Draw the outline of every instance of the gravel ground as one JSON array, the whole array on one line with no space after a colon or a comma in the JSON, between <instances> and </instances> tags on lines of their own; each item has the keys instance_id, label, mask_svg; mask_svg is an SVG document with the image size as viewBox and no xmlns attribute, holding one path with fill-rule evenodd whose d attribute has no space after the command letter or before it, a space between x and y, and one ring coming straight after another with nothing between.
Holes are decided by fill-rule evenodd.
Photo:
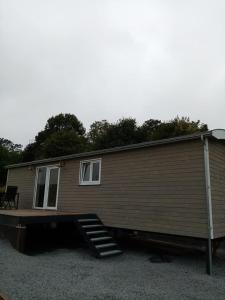
<instances>
[{"instance_id":1,"label":"gravel ground","mask_svg":"<svg viewBox=\"0 0 225 300\"><path fill-rule=\"evenodd\" d=\"M150 253L134 250L126 250L123 255L102 260L98 260L90 256L88 250L83 248L73 249L59 249L49 252L48 251L30 256L21 254L14 250L6 240L0 240L0 291L10 299L14 300L39 299L43 300L48 299L56 299L107 300L170 299L225 299L225 256L220 252L220 257L215 259L214 264L214 275L211 277L205 274L205 265L204 258L191 255L174 256L171 263L152 263L149 261Z\"/></svg>"}]
</instances>

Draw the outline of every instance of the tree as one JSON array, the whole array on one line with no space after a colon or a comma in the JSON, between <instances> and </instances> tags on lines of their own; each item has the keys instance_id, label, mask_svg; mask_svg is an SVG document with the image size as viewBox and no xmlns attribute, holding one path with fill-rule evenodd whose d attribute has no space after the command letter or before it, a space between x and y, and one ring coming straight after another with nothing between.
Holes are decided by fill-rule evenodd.
<instances>
[{"instance_id":1,"label":"tree","mask_svg":"<svg viewBox=\"0 0 225 300\"><path fill-rule=\"evenodd\" d=\"M113 147L125 145L130 144L137 142L137 127L136 120L132 118L122 118L124 119L119 119L117 123L110 123L105 120L101 121L94 122L90 127L89 131L88 136L92 149L100 149Z\"/></svg>"},{"instance_id":2,"label":"tree","mask_svg":"<svg viewBox=\"0 0 225 300\"><path fill-rule=\"evenodd\" d=\"M0 146L2 146L9 151L13 151L20 152L22 148L22 145L20 144L14 144L13 142L9 140L4 138L0 138Z\"/></svg>"},{"instance_id":3,"label":"tree","mask_svg":"<svg viewBox=\"0 0 225 300\"><path fill-rule=\"evenodd\" d=\"M48 119L46 124L44 130L40 131L35 138L35 142L30 144L25 147L23 155L23 161L27 161L57 156L65 155L73 153L77 153L83 151L87 148L87 140L85 137L85 129L82 123L78 120L76 116L72 114L62 114L62 113Z\"/></svg>"},{"instance_id":4,"label":"tree","mask_svg":"<svg viewBox=\"0 0 225 300\"><path fill-rule=\"evenodd\" d=\"M208 129L207 125L202 123L199 121L192 121L186 117L181 118L177 117L169 121L163 121L156 119L149 119L139 126L134 118L124 118L120 119L115 123L109 123L107 120L97 121L92 124L87 135L85 135L85 129L82 123L77 119L75 115L69 114L59 114L59 115L49 118L43 130L39 132L35 138L35 142L26 146L23 153L23 161L27 161L76 153L90 150L94 150L114 147L155 140L159 139L175 137L181 135L204 131ZM11 148L10 144L5 141L6 146Z\"/></svg>"},{"instance_id":5,"label":"tree","mask_svg":"<svg viewBox=\"0 0 225 300\"><path fill-rule=\"evenodd\" d=\"M146 121L142 124L142 125L138 127L138 141L136 142L141 142L150 141L154 139L154 136L157 131L161 125L163 123L159 120L155 119L150 119Z\"/></svg>"},{"instance_id":6,"label":"tree","mask_svg":"<svg viewBox=\"0 0 225 300\"><path fill-rule=\"evenodd\" d=\"M90 129L87 136L88 136L88 139L91 144L98 148L98 144L100 146L104 137L107 133L108 130L111 125L108 121L104 120L100 121L95 121L92 125L91 123Z\"/></svg>"},{"instance_id":7,"label":"tree","mask_svg":"<svg viewBox=\"0 0 225 300\"><path fill-rule=\"evenodd\" d=\"M22 145L18 144L15 144L9 140L8 139L0 138L0 186L4 186L6 182L7 173L7 169L5 169L5 166L11 164L17 163L21 161L22 155L21 157L22 149Z\"/></svg>"},{"instance_id":8,"label":"tree","mask_svg":"<svg viewBox=\"0 0 225 300\"><path fill-rule=\"evenodd\" d=\"M190 121L190 119L186 117L181 118L177 117L172 120L163 122L157 119L150 119L144 122L141 126L137 126L136 120L132 118L127 118L121 119L116 123L110 123L105 120L99 122L95 122L90 126L90 130L88 136L92 149L100 149L126 145L143 142L156 140L166 138L176 137L176 136L195 133L204 131L208 130L207 125L202 123L199 121Z\"/></svg>"},{"instance_id":9,"label":"tree","mask_svg":"<svg viewBox=\"0 0 225 300\"><path fill-rule=\"evenodd\" d=\"M48 119L46 124L44 130L39 132L35 138L35 141L39 144L40 144L46 140L50 135L56 132L69 131L76 133L79 136L83 136L85 133L85 128L84 128L82 123L78 120L76 116L72 114L64 114L60 114L52 117Z\"/></svg>"},{"instance_id":10,"label":"tree","mask_svg":"<svg viewBox=\"0 0 225 300\"><path fill-rule=\"evenodd\" d=\"M61 112L61 114L54 116L48 119L45 127L45 131L53 133L54 132L58 132L64 130L70 130L75 132L79 135L81 136L85 134L85 128L84 128L82 123L78 120L76 116L72 114L62 114Z\"/></svg>"},{"instance_id":11,"label":"tree","mask_svg":"<svg viewBox=\"0 0 225 300\"><path fill-rule=\"evenodd\" d=\"M22 155L22 159L24 162L31 161L36 160L34 159L38 158L37 151L38 153L38 144L35 142L31 143L29 143L24 149Z\"/></svg>"},{"instance_id":12,"label":"tree","mask_svg":"<svg viewBox=\"0 0 225 300\"><path fill-rule=\"evenodd\" d=\"M202 123L198 120L199 121L192 121L187 117L177 117L172 120L167 122L163 122L159 124L157 128L154 131L152 135L152 140L156 140L166 138L170 138L179 136L187 134L191 134L199 132L203 132L208 130L208 126L207 125Z\"/></svg>"},{"instance_id":13,"label":"tree","mask_svg":"<svg viewBox=\"0 0 225 300\"><path fill-rule=\"evenodd\" d=\"M48 138L47 138L42 146L42 150L44 157L53 157L78 153L85 151L86 149L87 142L85 137L83 136L79 136L74 132L71 130L62 130L60 131L52 133Z\"/></svg>"},{"instance_id":14,"label":"tree","mask_svg":"<svg viewBox=\"0 0 225 300\"><path fill-rule=\"evenodd\" d=\"M124 119L119 119L119 121L111 126L109 132L109 137L108 141L109 141L111 147L120 146L136 143L137 141L137 127L136 120L132 118L122 118Z\"/></svg>"}]
</instances>

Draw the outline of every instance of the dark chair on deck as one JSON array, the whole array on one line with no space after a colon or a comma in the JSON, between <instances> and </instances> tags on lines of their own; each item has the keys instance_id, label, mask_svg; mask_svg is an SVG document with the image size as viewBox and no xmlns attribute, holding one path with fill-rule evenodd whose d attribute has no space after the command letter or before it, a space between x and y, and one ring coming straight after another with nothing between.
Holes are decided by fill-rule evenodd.
<instances>
[{"instance_id":1,"label":"dark chair on deck","mask_svg":"<svg viewBox=\"0 0 225 300\"><path fill-rule=\"evenodd\" d=\"M0 210L2 208L3 204L3 198L5 194L4 192L0 192Z\"/></svg>"},{"instance_id":2,"label":"dark chair on deck","mask_svg":"<svg viewBox=\"0 0 225 300\"><path fill-rule=\"evenodd\" d=\"M0 209L17 209L18 207L19 197L19 193L17 193L18 186L7 186L7 189L5 193L0 193Z\"/></svg>"}]
</instances>

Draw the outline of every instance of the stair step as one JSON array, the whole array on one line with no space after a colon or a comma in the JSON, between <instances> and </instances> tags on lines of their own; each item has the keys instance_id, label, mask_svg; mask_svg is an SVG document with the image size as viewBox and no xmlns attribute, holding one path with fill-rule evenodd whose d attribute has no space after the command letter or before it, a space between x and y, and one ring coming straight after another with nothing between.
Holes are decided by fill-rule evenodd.
<instances>
[{"instance_id":1,"label":"stair step","mask_svg":"<svg viewBox=\"0 0 225 300\"><path fill-rule=\"evenodd\" d=\"M103 227L103 225L99 224L95 224L97 225L82 225L82 228L90 228Z\"/></svg>"},{"instance_id":2,"label":"stair step","mask_svg":"<svg viewBox=\"0 0 225 300\"><path fill-rule=\"evenodd\" d=\"M78 229L80 233L87 245L92 251L96 258L101 258L115 255L123 253L120 249L116 242L114 240L107 228L98 217L98 216L94 214L90 214L85 216L84 215L79 217L79 219L75 221Z\"/></svg>"},{"instance_id":3,"label":"stair step","mask_svg":"<svg viewBox=\"0 0 225 300\"><path fill-rule=\"evenodd\" d=\"M122 251L120 250L112 250L110 251L101 252L100 255L99 253L100 257L110 256L111 255L122 254Z\"/></svg>"},{"instance_id":4,"label":"stair step","mask_svg":"<svg viewBox=\"0 0 225 300\"><path fill-rule=\"evenodd\" d=\"M112 237L108 236L104 236L106 237L101 237L93 238L89 239L93 242L95 242L102 241L112 239Z\"/></svg>"},{"instance_id":5,"label":"stair step","mask_svg":"<svg viewBox=\"0 0 225 300\"><path fill-rule=\"evenodd\" d=\"M118 246L117 245L116 243L109 243L105 244L102 244L94 246L98 249L110 247L114 246Z\"/></svg>"},{"instance_id":6,"label":"stair step","mask_svg":"<svg viewBox=\"0 0 225 300\"><path fill-rule=\"evenodd\" d=\"M108 231L104 230L99 230L97 231L92 231L86 232L87 235L91 235L96 234L105 233Z\"/></svg>"},{"instance_id":7,"label":"stair step","mask_svg":"<svg viewBox=\"0 0 225 300\"><path fill-rule=\"evenodd\" d=\"M100 220L98 219L78 219L78 222L82 222L80 223L85 222L95 222Z\"/></svg>"}]
</instances>

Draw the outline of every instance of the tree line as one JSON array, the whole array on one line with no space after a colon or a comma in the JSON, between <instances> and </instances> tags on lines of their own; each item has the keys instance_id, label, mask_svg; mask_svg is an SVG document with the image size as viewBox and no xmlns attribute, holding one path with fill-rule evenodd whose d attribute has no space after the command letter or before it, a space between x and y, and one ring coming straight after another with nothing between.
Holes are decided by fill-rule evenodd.
<instances>
[{"instance_id":1,"label":"tree line","mask_svg":"<svg viewBox=\"0 0 225 300\"><path fill-rule=\"evenodd\" d=\"M6 171L4 167L8 164L31 161L33 160L59 156L88 151L97 150L143 142L156 140L165 138L169 138L192 133L201 132L208 130L208 126L200 121L192 121L186 117L177 117L169 121L163 121L155 119L146 120L143 124L138 125L135 118L123 118L112 124L106 120L95 121L87 132L81 121L73 114L62 114L62 113L48 119L44 129L37 133L34 142L29 144L23 149L21 144L15 144L11 141L4 138L0 138L0 185L4 185L6 180Z\"/></svg>"}]
</instances>

